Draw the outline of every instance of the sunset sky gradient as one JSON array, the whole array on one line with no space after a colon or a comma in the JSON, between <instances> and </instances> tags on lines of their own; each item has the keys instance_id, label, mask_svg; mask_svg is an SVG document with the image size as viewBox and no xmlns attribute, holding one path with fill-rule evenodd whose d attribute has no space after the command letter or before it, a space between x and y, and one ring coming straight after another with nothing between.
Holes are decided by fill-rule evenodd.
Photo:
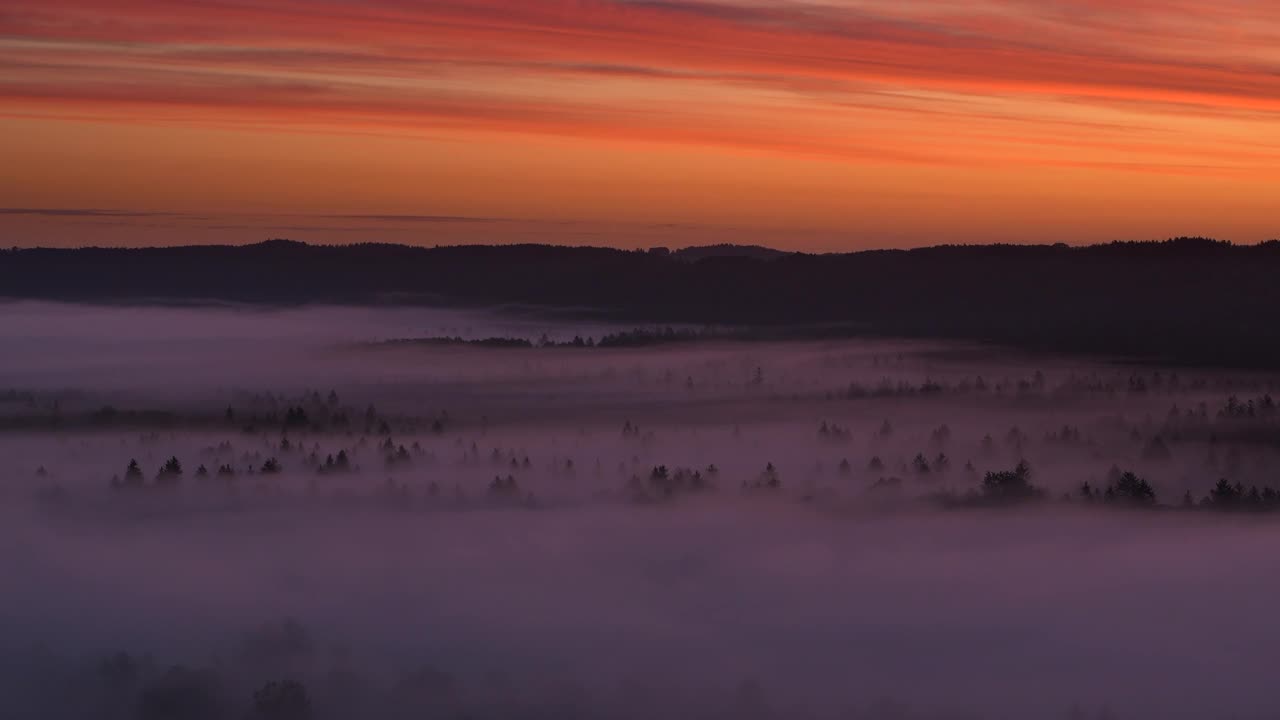
<instances>
[{"instance_id":1,"label":"sunset sky gradient","mask_svg":"<svg viewBox=\"0 0 1280 720\"><path fill-rule=\"evenodd\" d=\"M398 0L7 0L0 9L0 226L6 245L244 243L280 236L316 242L542 242L634 246L745 242L808 250L843 250L966 242L1089 242L1199 234L1249 243L1280 236L1280 3L1251 0L704 0L470 0L465 2Z\"/></svg>"}]
</instances>

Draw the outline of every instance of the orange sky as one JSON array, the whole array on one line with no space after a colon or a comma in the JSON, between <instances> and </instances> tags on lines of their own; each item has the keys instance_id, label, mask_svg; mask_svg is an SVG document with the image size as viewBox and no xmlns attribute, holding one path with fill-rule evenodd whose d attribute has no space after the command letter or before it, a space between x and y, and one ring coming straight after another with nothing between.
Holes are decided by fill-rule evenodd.
<instances>
[{"instance_id":1,"label":"orange sky","mask_svg":"<svg viewBox=\"0 0 1280 720\"><path fill-rule=\"evenodd\" d=\"M278 236L318 242L555 242L637 246L740 242L819 250L973 242L1087 242L1199 234L1246 242L1280 237L1280 3L1251 0L650 0L255 0L7 0L0 10L0 242L7 245L242 243Z\"/></svg>"}]
</instances>

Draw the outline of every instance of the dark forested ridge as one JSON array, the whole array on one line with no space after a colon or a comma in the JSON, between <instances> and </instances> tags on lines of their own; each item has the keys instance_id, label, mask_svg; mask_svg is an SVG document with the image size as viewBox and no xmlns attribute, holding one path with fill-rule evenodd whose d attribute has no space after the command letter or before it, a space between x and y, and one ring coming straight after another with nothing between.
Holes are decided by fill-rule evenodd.
<instances>
[{"instance_id":1,"label":"dark forested ridge","mask_svg":"<svg viewBox=\"0 0 1280 720\"><path fill-rule=\"evenodd\" d=\"M1119 243L1091 246L955 246L833 254L774 254L761 248L637 252L598 248L531 245L427 248L381 244L318 246L279 240L252 245L129 249L16 249L0 253L0 296L90 301L203 300L280 303L319 302L384 302L474 304L515 303L599 310L626 321L764 325L843 324L867 333L974 339L1041 349L1134 355L1191 363L1280 368L1280 241L1244 247L1195 237L1156 243Z\"/></svg>"}]
</instances>

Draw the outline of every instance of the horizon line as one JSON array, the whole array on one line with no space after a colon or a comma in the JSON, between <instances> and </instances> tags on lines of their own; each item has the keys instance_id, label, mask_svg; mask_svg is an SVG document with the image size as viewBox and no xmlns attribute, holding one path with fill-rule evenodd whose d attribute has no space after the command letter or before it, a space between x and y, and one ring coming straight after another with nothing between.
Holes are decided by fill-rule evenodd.
<instances>
[{"instance_id":1,"label":"horizon line","mask_svg":"<svg viewBox=\"0 0 1280 720\"><path fill-rule=\"evenodd\" d=\"M292 245L310 248L331 248L390 247L417 250L548 248L572 250L597 250L631 254L674 254L687 251L719 248L768 251L779 256L842 256L872 253L903 252L966 248L1053 249L1083 250L1116 246L1163 245L1178 243L1194 243L1244 249L1280 244L1280 237L1253 242L1246 242L1195 235L1180 235L1160 239L1114 240L1079 243L1061 242L948 242L908 247L868 247L845 251L821 251L789 250L758 243L716 243L687 245L678 247L658 245L646 247L627 248L605 245L561 243L506 242L439 244L430 245L387 241L339 242L318 242L276 237L242 243L197 243L174 245L129 245L25 246L13 245L7 248L0 248L0 252L49 251L68 252L90 250L123 251L204 249L244 249L270 245Z\"/></svg>"}]
</instances>

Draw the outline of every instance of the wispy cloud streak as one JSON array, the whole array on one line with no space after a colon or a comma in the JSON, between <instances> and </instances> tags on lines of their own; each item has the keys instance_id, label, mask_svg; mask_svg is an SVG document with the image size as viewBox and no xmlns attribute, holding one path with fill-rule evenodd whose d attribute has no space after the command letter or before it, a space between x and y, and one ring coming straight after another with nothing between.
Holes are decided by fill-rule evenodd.
<instances>
[{"instance_id":1,"label":"wispy cloud streak","mask_svg":"<svg viewBox=\"0 0 1280 720\"><path fill-rule=\"evenodd\" d=\"M13 0L0 9L0 122L60 121L101 125L419 139L448 144L460 153L430 179L437 191L494 164L500 148L572 141L577 149L543 165L535 185L553 185L589 166L596 150L675 153L700 170L724 156L724 182L738 182L737 159L769 158L771 162L830 162L898 176L897 192L923 173L971 172L988 196L1054 172L1078 196L1098 177L1125 193L1115 175L1162 183L1193 199L1192 180L1222 195L1224 212L1242 187L1256 200L1263 186L1280 180L1280 4L1241 0L819 0L267 0L255 3L197 0ZM444 225L456 217L551 216L559 206L547 200L538 208L477 202L414 202L342 207L341 212L433 216L413 223ZM65 200L70 205L152 203L101 193ZM808 203L803 189L778 188L790 209ZM57 204L45 195L11 200L11 204ZM1123 201L1136 208L1152 201L1129 193ZM321 215L320 207L292 204L286 208ZM700 221L715 213L672 215Z\"/></svg>"},{"instance_id":2,"label":"wispy cloud streak","mask_svg":"<svg viewBox=\"0 0 1280 720\"><path fill-rule=\"evenodd\" d=\"M1034 142L1036 123L1064 125L1081 143L1105 134L1095 124L1115 112L1097 109L1121 101L1176 133L1179 120L1224 112L1237 124L1280 116L1280 12L1258 3L1232 0L1223 3L1071 0L1049 3L1022 0L807 3L470 0L466 2L296 2L232 3L68 0L57 3L12 3L0 19L6 68L0 94L12 109L159 119L194 109L233 121L532 132L700 144L890 160L972 161L973 155L936 138L990 129ZM949 117L899 126L924 152L898 150L893 158L842 137L850 130L869 131L903 113L942 108ZM1176 163L1147 152L1152 167L1209 165L1184 146ZM994 153L982 146L978 154L1036 163L1038 154ZM1275 162L1275 142L1258 153L1259 162ZM1042 147L1039 160L1052 164L1058 152Z\"/></svg>"}]
</instances>

